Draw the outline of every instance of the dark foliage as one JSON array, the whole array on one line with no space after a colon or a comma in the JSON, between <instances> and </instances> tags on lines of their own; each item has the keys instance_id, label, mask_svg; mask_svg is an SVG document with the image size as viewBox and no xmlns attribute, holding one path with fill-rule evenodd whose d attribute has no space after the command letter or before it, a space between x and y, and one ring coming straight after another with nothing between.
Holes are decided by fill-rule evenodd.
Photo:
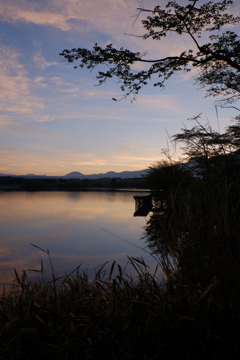
<instances>
[{"instance_id":1,"label":"dark foliage","mask_svg":"<svg viewBox=\"0 0 240 360\"><path fill-rule=\"evenodd\" d=\"M225 0L218 2L207 2L201 5L198 0L190 0L188 6L183 6L174 1L167 2L165 9L160 5L151 10L142 8L138 9L139 13L149 14L146 19L141 22L147 32L141 37L146 40L151 39L161 41L161 39L173 34L189 38L193 46L180 53L162 58L154 59L146 59L147 53L133 52L125 48L115 49L111 43L104 48L97 44L90 50L82 48L75 48L71 50L64 50L60 55L69 62L79 61L80 65L74 66L91 70L100 65L101 69L98 72L97 79L100 85L112 77L118 78L121 84L121 90L128 95L136 96L141 88L153 80L154 86L163 87L173 74L180 71L190 71L194 68L198 68L198 74L195 81L202 87L206 87L207 95L218 96L224 96L226 102L230 103L239 98L240 70L239 54L240 48L239 36L232 31L226 31L216 35L213 31L218 31L227 25L233 26L239 24L240 17L225 13L227 9L234 3L230 0ZM133 64L140 63L150 64L148 70L133 70ZM204 41L202 37L204 32L204 37L209 34L208 38Z\"/></svg>"},{"instance_id":2,"label":"dark foliage","mask_svg":"<svg viewBox=\"0 0 240 360\"><path fill-rule=\"evenodd\" d=\"M49 191L60 190L72 191L70 190L99 189L106 189L110 190L119 189L142 189L146 187L146 183L144 178L125 178L127 179L118 178L80 179L47 179L42 180L38 179L30 179L14 177L2 176L0 179L0 188L3 190L16 189L14 190L41 191L45 190Z\"/></svg>"}]
</instances>

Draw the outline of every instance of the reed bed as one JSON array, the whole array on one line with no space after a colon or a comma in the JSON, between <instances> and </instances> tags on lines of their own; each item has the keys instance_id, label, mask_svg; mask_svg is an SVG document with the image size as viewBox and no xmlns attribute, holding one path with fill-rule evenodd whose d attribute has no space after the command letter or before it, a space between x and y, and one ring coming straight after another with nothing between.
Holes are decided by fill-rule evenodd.
<instances>
[{"instance_id":1,"label":"reed bed","mask_svg":"<svg viewBox=\"0 0 240 360\"><path fill-rule=\"evenodd\" d=\"M240 330L238 314L221 306L213 301L218 284L217 280L206 288L183 287L180 294L176 279L170 278L163 282L156 278L156 274L149 274L147 266L142 259L129 258L130 263L139 275L133 279L125 274L123 269L114 261L106 271L106 264L102 265L96 272L93 280L78 267L71 275L66 275L62 278L53 277L47 283L31 282L24 271L20 276L16 271L16 278L11 290L3 294L0 300L0 359L41 359L46 358L59 359L158 359L162 357L170 359L192 359L200 356L205 359L237 358L239 351Z\"/></svg>"}]
</instances>

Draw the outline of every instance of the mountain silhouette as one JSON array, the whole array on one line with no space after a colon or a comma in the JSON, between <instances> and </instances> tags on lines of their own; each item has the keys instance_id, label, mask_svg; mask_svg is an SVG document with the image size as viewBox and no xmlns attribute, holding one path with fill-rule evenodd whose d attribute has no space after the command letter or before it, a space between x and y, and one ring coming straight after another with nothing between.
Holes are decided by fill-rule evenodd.
<instances>
[{"instance_id":1,"label":"mountain silhouette","mask_svg":"<svg viewBox=\"0 0 240 360\"><path fill-rule=\"evenodd\" d=\"M135 171L124 171L119 173L112 171L110 171L106 173L95 174L89 175L85 175L79 172L72 172L68 174L63 177L65 179L86 179L86 178L90 179L109 178L138 178L143 176L146 175L147 171L147 169L143 170Z\"/></svg>"},{"instance_id":2,"label":"mountain silhouette","mask_svg":"<svg viewBox=\"0 0 240 360\"><path fill-rule=\"evenodd\" d=\"M17 177L22 177L28 179L45 179L49 178L62 179L89 179L110 178L120 178L124 179L131 178L139 178L147 174L147 169L143 170L135 171L125 171L117 173L118 172L110 171L105 173L86 175L80 172L75 171L67 174L63 176L55 176L39 175L31 174L21 175L5 174L1 174L0 172L0 177L6 176Z\"/></svg>"}]
</instances>

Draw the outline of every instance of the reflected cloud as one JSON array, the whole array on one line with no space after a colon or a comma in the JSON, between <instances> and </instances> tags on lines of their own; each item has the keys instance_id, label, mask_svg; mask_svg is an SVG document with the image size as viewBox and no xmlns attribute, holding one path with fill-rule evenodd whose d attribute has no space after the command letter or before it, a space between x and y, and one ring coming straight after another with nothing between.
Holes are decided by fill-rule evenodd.
<instances>
[{"instance_id":1,"label":"reflected cloud","mask_svg":"<svg viewBox=\"0 0 240 360\"><path fill-rule=\"evenodd\" d=\"M83 192L78 194L61 192L49 193L28 193L0 193L1 244L0 253L0 283L9 282L14 278L13 266L21 274L22 270L32 269L40 270L41 259L43 259L44 274L50 275L51 271L47 254L31 245L31 243L45 250L49 249L55 270L58 275L73 271L79 264L83 264L84 269L92 269L107 261L115 260L123 265L127 262L126 253L130 256L141 256L145 254L141 248L137 248L134 244L140 246L139 241L141 234L141 228L145 223L144 219L133 219L134 201L131 193L97 193ZM41 274L28 272L28 276L41 278Z\"/></svg>"},{"instance_id":2,"label":"reflected cloud","mask_svg":"<svg viewBox=\"0 0 240 360\"><path fill-rule=\"evenodd\" d=\"M73 222L77 220L84 221L90 221L98 219L107 215L108 219L122 218L126 218L126 200L129 199L130 209L129 213L131 214L132 212L133 201L131 196L122 194L121 195L117 194L96 193L93 198L92 193L87 192L75 193L71 194L63 192L64 193L40 193L15 193L11 195L3 193L0 193L0 224L23 224L27 218L30 222L27 226L29 227L39 225L50 222L59 223L66 223ZM109 212L110 203L116 209ZM11 200L12 195L15 199L14 204ZM122 200L123 196L125 200L123 204ZM78 196L78 201L76 201L76 196ZM36 201L38 205L36 206Z\"/></svg>"}]
</instances>

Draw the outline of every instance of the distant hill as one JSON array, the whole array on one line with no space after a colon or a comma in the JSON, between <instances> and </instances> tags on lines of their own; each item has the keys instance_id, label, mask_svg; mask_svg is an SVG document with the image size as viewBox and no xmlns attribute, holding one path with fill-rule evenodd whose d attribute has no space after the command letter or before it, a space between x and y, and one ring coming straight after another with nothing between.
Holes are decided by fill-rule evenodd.
<instances>
[{"instance_id":1,"label":"distant hill","mask_svg":"<svg viewBox=\"0 0 240 360\"><path fill-rule=\"evenodd\" d=\"M85 178L85 175L79 172L72 172L64 176L63 177L63 178L68 179L78 178L81 179Z\"/></svg>"},{"instance_id":2,"label":"distant hill","mask_svg":"<svg viewBox=\"0 0 240 360\"><path fill-rule=\"evenodd\" d=\"M131 178L139 178L147 174L147 169L144 170L134 171L124 171L119 173L112 171L110 171L106 173L95 174L89 175L85 175L79 172L75 171L65 175L66 176L55 176L39 175L31 174L21 175L5 174L1 174L0 172L0 177L4 177L8 176L15 177L20 177L28 179L50 179L48 178L57 179L90 179L111 178L120 178L124 179Z\"/></svg>"},{"instance_id":3,"label":"distant hill","mask_svg":"<svg viewBox=\"0 0 240 360\"><path fill-rule=\"evenodd\" d=\"M112 171L110 171L106 173L95 174L89 175L85 175L79 172L72 172L64 176L63 178L68 179L86 179L86 178L90 179L109 178L134 178L139 178L146 174L147 173L147 169L143 170L135 171L124 171L119 173Z\"/></svg>"}]
</instances>

